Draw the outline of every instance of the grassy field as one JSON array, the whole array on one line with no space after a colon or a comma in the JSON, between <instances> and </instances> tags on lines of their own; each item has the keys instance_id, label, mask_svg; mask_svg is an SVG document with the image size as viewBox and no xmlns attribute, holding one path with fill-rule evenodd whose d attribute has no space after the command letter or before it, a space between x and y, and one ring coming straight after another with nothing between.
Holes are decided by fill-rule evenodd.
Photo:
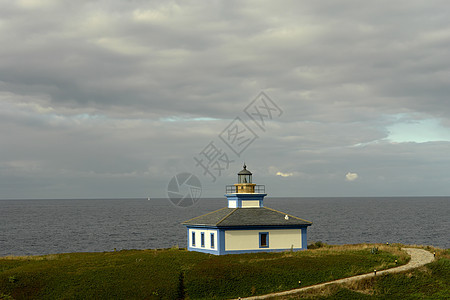
<instances>
[{"instance_id":1,"label":"grassy field","mask_svg":"<svg viewBox=\"0 0 450 300\"><path fill-rule=\"evenodd\" d=\"M396 266L395 260L398 259L398 265L406 263L408 259L407 255L400 250L400 245L357 245L335 246L320 245L319 249L297 252L264 253L218 256L176 249L156 250L127 250L115 252L93 253L74 253L24 257L0 257L0 299L184 299L222 299L255 295L285 290L364 273ZM360 293L350 289L343 288L335 293L324 294L323 297L333 297L342 293ZM379 281L379 290L393 290L393 283ZM374 255L371 250L375 246L380 250ZM444 272L448 272L448 262L444 262ZM436 270L443 269L438 264Z\"/></svg>"},{"instance_id":2,"label":"grassy field","mask_svg":"<svg viewBox=\"0 0 450 300\"><path fill-rule=\"evenodd\" d=\"M322 299L326 300L337 299L450 299L450 249L442 250L427 247L430 252L436 252L436 260L433 262L424 266L410 271L396 274L389 274L381 276L373 277L349 284L328 286L324 289L305 292L287 297L283 297L282 300L305 299Z\"/></svg>"}]
</instances>

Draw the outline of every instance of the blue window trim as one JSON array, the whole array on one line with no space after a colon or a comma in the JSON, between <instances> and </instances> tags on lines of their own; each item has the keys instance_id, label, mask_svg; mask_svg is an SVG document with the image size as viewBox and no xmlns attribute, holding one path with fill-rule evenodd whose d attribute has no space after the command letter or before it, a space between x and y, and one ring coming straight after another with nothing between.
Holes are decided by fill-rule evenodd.
<instances>
[{"instance_id":1,"label":"blue window trim","mask_svg":"<svg viewBox=\"0 0 450 300\"><path fill-rule=\"evenodd\" d=\"M192 242L192 246L195 247L195 243L196 245L195 240L195 231L192 231L192 237L191 235Z\"/></svg>"},{"instance_id":2,"label":"blue window trim","mask_svg":"<svg viewBox=\"0 0 450 300\"><path fill-rule=\"evenodd\" d=\"M201 247L205 247L205 236L204 232L201 232Z\"/></svg>"},{"instance_id":3,"label":"blue window trim","mask_svg":"<svg viewBox=\"0 0 450 300\"><path fill-rule=\"evenodd\" d=\"M210 244L212 249L216 248L215 247L215 242L214 233L210 233Z\"/></svg>"},{"instance_id":4,"label":"blue window trim","mask_svg":"<svg viewBox=\"0 0 450 300\"><path fill-rule=\"evenodd\" d=\"M269 232L259 232L259 248L269 248ZM266 245L262 245L262 238L261 240L262 235L266 235Z\"/></svg>"}]
</instances>

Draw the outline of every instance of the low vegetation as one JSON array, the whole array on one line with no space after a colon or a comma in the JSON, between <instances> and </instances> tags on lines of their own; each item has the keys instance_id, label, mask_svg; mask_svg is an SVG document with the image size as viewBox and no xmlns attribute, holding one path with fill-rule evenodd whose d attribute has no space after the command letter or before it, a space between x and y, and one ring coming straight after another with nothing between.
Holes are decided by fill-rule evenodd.
<instances>
[{"instance_id":1,"label":"low vegetation","mask_svg":"<svg viewBox=\"0 0 450 300\"><path fill-rule=\"evenodd\" d=\"M114 252L94 253L74 253L24 257L0 257L0 299L183 299L222 299L249 296L291 289L318 283L392 267L406 263L409 257L400 249L401 245L359 245L331 246L320 243L308 251L271 253L258 253L235 255L217 256L177 249L153 250L126 250ZM364 295L356 289L342 287L335 293L324 294L318 297L329 297L341 293L353 293ZM448 272L448 261L435 266L437 272ZM393 290L392 283L379 281L380 290ZM378 250L375 254L374 247Z\"/></svg>"},{"instance_id":2,"label":"low vegetation","mask_svg":"<svg viewBox=\"0 0 450 300\"><path fill-rule=\"evenodd\" d=\"M425 247L428 251L436 253L436 260L433 262L424 266L410 271L367 278L362 280L346 284L333 285L329 285L319 290L312 290L281 298L282 299L325 299L329 300L334 299L450 299L450 249L443 250L429 247Z\"/></svg>"}]
</instances>

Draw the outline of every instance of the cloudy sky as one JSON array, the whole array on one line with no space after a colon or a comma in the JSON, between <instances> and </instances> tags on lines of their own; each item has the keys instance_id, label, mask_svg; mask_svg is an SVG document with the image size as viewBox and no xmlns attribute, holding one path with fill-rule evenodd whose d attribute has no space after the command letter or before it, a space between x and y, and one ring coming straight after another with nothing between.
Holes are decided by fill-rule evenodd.
<instances>
[{"instance_id":1,"label":"cloudy sky","mask_svg":"<svg viewBox=\"0 0 450 300\"><path fill-rule=\"evenodd\" d=\"M225 184L233 184L245 160L257 183L264 184L270 196L393 196L450 195L450 7L447 0L369 1L170 1L110 0L106 1L0 0L0 199L29 198L166 197L169 180L183 171L196 175L201 180L203 197L222 197Z\"/></svg>"}]
</instances>

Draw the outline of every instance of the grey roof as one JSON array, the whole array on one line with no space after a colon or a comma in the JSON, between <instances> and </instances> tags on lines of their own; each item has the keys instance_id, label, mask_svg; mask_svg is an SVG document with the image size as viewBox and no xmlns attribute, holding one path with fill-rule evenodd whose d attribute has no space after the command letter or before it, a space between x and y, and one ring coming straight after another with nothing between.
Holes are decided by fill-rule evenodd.
<instances>
[{"instance_id":1,"label":"grey roof","mask_svg":"<svg viewBox=\"0 0 450 300\"><path fill-rule=\"evenodd\" d=\"M246 167L245 163L243 167L244 169L239 172L238 175L252 175L252 173L246 169L247 165Z\"/></svg>"},{"instance_id":2,"label":"grey roof","mask_svg":"<svg viewBox=\"0 0 450 300\"><path fill-rule=\"evenodd\" d=\"M275 227L304 225L308 226L313 223L302 219L267 207L257 208L228 208L226 207L198 217L193 218L183 223L185 225L209 226L220 227L259 226L275 226Z\"/></svg>"}]
</instances>

